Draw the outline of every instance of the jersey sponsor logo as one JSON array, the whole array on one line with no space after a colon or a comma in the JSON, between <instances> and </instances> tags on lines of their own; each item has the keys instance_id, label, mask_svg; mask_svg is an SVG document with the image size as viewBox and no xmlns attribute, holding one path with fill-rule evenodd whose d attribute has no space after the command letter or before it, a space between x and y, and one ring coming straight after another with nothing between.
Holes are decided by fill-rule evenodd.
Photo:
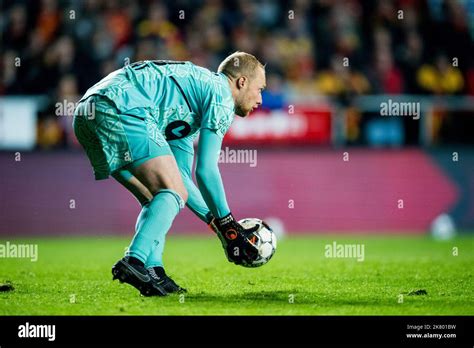
<instances>
[{"instance_id":1,"label":"jersey sponsor logo","mask_svg":"<svg viewBox=\"0 0 474 348\"><path fill-rule=\"evenodd\" d=\"M167 140L174 140L183 138L187 136L191 131L191 127L188 123L184 121L178 120L179 121L174 121L169 124L166 128L165 131L165 135Z\"/></svg>"}]
</instances>

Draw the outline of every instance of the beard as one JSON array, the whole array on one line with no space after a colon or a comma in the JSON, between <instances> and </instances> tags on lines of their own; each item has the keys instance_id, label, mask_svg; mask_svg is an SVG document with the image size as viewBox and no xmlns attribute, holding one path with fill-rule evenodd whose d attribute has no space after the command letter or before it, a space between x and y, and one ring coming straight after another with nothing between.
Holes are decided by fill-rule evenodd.
<instances>
[{"instance_id":1,"label":"beard","mask_svg":"<svg viewBox=\"0 0 474 348\"><path fill-rule=\"evenodd\" d=\"M234 109L234 113L239 116L242 117L246 117L249 113L250 110L244 110L240 105L236 105Z\"/></svg>"}]
</instances>

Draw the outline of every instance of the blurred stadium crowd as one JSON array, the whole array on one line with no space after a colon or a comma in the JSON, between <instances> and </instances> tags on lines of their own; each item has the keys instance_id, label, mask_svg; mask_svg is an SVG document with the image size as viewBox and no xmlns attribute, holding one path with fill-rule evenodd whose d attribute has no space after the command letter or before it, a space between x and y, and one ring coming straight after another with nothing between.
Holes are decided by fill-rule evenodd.
<instances>
[{"instance_id":1,"label":"blurred stadium crowd","mask_svg":"<svg viewBox=\"0 0 474 348\"><path fill-rule=\"evenodd\" d=\"M49 104L41 114L38 132L38 145L43 148L68 146L69 138L65 134L70 118L55 117L55 104L64 100L75 101L90 86L107 74L129 62L146 59L190 60L199 65L215 70L222 59L235 50L251 52L267 64L267 89L264 95L264 107L272 109L283 108L288 101L307 100L319 95L328 95L347 105L353 96L369 94L397 94L474 95L474 1L464 0L333 1L329 0L262 1L186 0L162 1L54 0L3 0L0 17L2 34L0 95L47 95Z\"/></svg>"}]
</instances>

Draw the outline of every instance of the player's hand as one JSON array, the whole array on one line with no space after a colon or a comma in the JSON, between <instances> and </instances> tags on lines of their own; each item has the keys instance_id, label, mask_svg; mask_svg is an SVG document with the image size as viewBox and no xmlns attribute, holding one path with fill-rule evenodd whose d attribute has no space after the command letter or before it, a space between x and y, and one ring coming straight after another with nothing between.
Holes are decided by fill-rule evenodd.
<instances>
[{"instance_id":1,"label":"player's hand","mask_svg":"<svg viewBox=\"0 0 474 348\"><path fill-rule=\"evenodd\" d=\"M258 225L249 229L245 229L233 218L232 213L222 218L213 218L209 224L210 228L215 232L221 241L223 247L227 258L229 262L233 262L238 265L242 264L245 261L249 262L258 256L258 250L250 241L250 235L258 229Z\"/></svg>"}]
</instances>

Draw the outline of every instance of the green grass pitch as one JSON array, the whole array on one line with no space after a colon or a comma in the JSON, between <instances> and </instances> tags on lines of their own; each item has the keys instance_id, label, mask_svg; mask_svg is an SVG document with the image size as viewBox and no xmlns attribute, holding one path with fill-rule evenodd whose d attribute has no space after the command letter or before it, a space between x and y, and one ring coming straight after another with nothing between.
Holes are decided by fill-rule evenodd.
<instances>
[{"instance_id":1,"label":"green grass pitch","mask_svg":"<svg viewBox=\"0 0 474 348\"><path fill-rule=\"evenodd\" d=\"M121 237L71 238L45 238L17 240L9 239L9 243L38 243L38 262L27 259L0 258L0 283L11 282L15 290L0 293L0 315L474 315L473 283L474 241L473 237L461 237L448 241L435 241L427 237L383 236L326 236L288 237L280 242L274 258L265 266L255 269L247 269L227 263L218 238L190 236L168 236L165 252L165 265L168 273L189 292L184 296L176 296L144 298L131 286L111 281L111 266L121 256L130 239ZM354 259L325 258L325 244L340 243L364 243L365 258L362 263ZM427 294L415 295L416 290L425 290Z\"/></svg>"}]
</instances>

